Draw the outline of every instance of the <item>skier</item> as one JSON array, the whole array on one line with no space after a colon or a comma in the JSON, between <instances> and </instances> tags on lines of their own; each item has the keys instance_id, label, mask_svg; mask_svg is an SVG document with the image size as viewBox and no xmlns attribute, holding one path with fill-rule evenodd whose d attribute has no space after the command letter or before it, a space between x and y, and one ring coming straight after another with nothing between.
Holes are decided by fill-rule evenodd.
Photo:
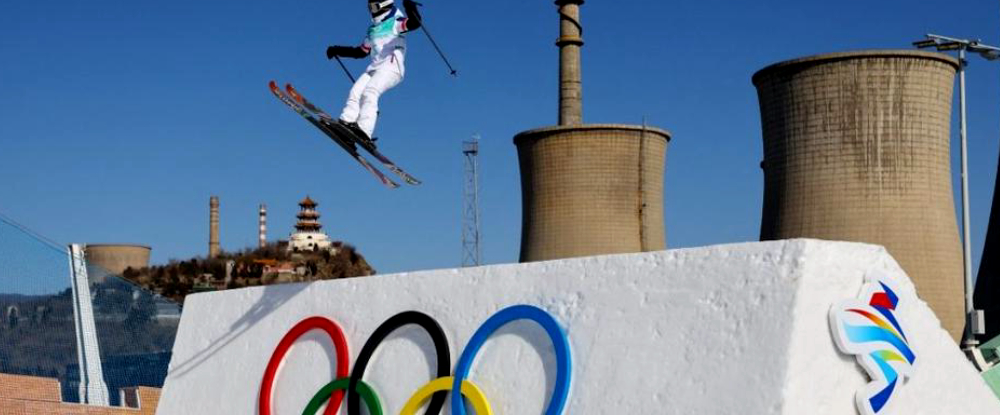
<instances>
[{"instance_id":1,"label":"skier","mask_svg":"<svg viewBox=\"0 0 1000 415\"><path fill-rule=\"evenodd\" d=\"M371 55L371 62L350 90L345 106L339 118L339 122L350 129L363 140L374 146L372 135L374 130L378 113L378 100L380 95L401 82L405 73L404 61L406 49L404 33L418 29L421 24L417 4L412 0L403 0L405 14L397 9L393 0L368 0L368 7L372 17L372 24L368 29L368 33L362 44L356 47L340 46L331 46L327 48L326 55L329 60L335 57L362 58Z\"/></svg>"}]
</instances>

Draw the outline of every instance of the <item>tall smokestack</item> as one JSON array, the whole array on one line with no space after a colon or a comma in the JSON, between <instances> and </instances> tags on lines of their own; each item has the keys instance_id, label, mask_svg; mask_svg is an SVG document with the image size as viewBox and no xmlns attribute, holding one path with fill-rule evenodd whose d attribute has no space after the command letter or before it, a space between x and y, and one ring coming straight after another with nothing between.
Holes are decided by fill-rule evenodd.
<instances>
[{"instance_id":1,"label":"tall smokestack","mask_svg":"<svg viewBox=\"0 0 1000 415\"><path fill-rule=\"evenodd\" d=\"M218 256L220 252L219 235L219 198L213 195L210 199L210 224L209 247L208 258L214 258Z\"/></svg>"},{"instance_id":2,"label":"tall smokestack","mask_svg":"<svg viewBox=\"0 0 1000 415\"><path fill-rule=\"evenodd\" d=\"M264 248L266 245L266 204L261 204L259 208L259 238L258 236L259 244L258 243L259 248Z\"/></svg>"},{"instance_id":3,"label":"tall smokestack","mask_svg":"<svg viewBox=\"0 0 1000 415\"><path fill-rule=\"evenodd\" d=\"M581 64L581 47L583 46L582 29L580 22L580 6L585 2L581 0L556 0L555 4L559 7L560 21L560 36L556 43L560 50L560 68L559 125L582 125L582 87Z\"/></svg>"},{"instance_id":4,"label":"tall smokestack","mask_svg":"<svg viewBox=\"0 0 1000 415\"><path fill-rule=\"evenodd\" d=\"M582 118L581 49L583 44L579 10L584 0L556 0L560 23L560 36L556 43L560 51L559 76L560 85L558 126L546 127L521 132L513 138L518 151L522 193L522 228L520 262L527 262L583 256L661 250L666 248L666 234L663 218L663 177L667 147L670 137L668 131L644 125L602 124L584 124Z\"/></svg>"}]
</instances>

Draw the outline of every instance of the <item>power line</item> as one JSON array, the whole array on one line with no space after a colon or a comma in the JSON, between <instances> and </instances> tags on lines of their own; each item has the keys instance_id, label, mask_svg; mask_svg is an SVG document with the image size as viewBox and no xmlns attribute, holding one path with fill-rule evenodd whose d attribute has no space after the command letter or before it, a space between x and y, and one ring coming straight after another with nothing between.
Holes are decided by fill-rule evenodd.
<instances>
[{"instance_id":1,"label":"power line","mask_svg":"<svg viewBox=\"0 0 1000 415\"><path fill-rule=\"evenodd\" d=\"M65 244L60 244L17 222L0 212L0 222L3 222L15 228L28 236L61 253L66 254L68 251Z\"/></svg>"}]
</instances>

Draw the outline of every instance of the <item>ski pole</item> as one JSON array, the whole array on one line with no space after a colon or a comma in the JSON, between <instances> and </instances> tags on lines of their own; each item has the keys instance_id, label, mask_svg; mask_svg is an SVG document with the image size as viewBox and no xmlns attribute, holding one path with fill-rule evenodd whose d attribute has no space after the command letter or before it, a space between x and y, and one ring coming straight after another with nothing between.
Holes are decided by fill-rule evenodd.
<instances>
[{"instance_id":1,"label":"ski pole","mask_svg":"<svg viewBox=\"0 0 1000 415\"><path fill-rule=\"evenodd\" d=\"M435 41L432 36L427 29L426 22L421 19L421 27L423 31L430 41L435 49L448 67L452 76L457 76L457 71L451 65L444 54ZM413 2L418 6L423 6L423 4L418 2Z\"/></svg>"},{"instance_id":2,"label":"ski pole","mask_svg":"<svg viewBox=\"0 0 1000 415\"><path fill-rule=\"evenodd\" d=\"M423 31L430 41L445 63L448 67L452 76L457 76L457 71L451 65L427 29L426 23L422 22L421 26Z\"/></svg>"},{"instance_id":3,"label":"ski pole","mask_svg":"<svg viewBox=\"0 0 1000 415\"><path fill-rule=\"evenodd\" d=\"M348 69L343 63L339 57L340 56L334 56L339 64L342 68L349 79L351 80L352 84L357 82L353 76Z\"/></svg>"}]
</instances>

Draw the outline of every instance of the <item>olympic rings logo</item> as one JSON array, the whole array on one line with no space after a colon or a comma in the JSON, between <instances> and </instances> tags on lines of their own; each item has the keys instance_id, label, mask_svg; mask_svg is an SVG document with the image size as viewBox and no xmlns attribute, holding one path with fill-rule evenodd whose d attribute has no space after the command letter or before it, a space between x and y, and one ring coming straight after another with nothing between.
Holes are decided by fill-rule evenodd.
<instances>
[{"instance_id":1,"label":"olympic rings logo","mask_svg":"<svg viewBox=\"0 0 1000 415\"><path fill-rule=\"evenodd\" d=\"M562 329L551 315L537 307L528 305L515 305L499 311L484 322L472 336L462 352L452 375L449 367L451 359L448 341L440 325L432 317L417 311L407 311L394 315L379 326L363 346L353 369L348 375L349 356L346 338L340 325L324 317L310 317L296 324L280 341L269 360L262 380L258 403L259 415L271 415L273 387L277 371L292 344L305 333L316 329L324 331L334 343L337 363L336 378L317 391L304 410L303 415L314 415L324 403L329 402L324 415L334 415L338 412L346 392L349 415L360 415L360 401L364 401L370 415L383 415L381 402L375 390L361 379L376 349L386 337L399 328L412 324L419 326L429 334L434 345L437 363L437 377L417 390L404 405L399 415L412 415L429 399L427 414L434 415L439 414L447 398L447 392L451 392L450 408L453 415L466 415L462 397L467 399L478 415L492 415L491 406L480 388L467 379L474 360L482 346L495 331L512 321L529 320L541 325L553 343L557 366L554 392L545 415L561 415L568 400L571 369L571 359L568 340Z\"/></svg>"}]
</instances>

